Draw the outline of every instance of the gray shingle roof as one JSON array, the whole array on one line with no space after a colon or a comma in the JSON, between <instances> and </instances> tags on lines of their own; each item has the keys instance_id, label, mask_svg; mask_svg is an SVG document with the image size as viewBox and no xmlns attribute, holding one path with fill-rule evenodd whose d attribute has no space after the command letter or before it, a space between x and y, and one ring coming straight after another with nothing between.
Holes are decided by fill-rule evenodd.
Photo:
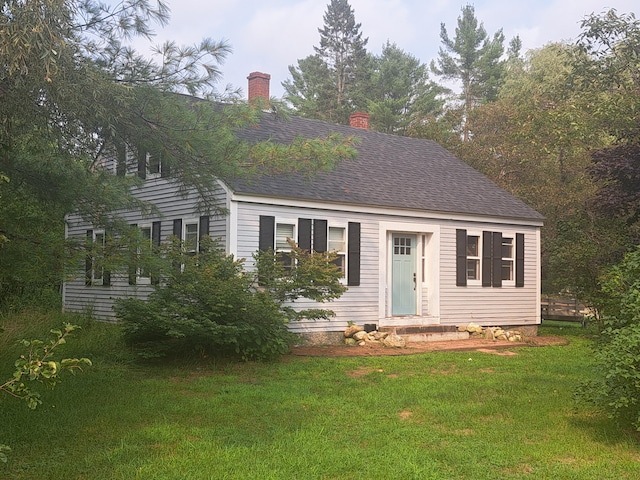
<instances>
[{"instance_id":1,"label":"gray shingle roof","mask_svg":"<svg viewBox=\"0 0 640 480\"><path fill-rule=\"evenodd\" d=\"M386 134L297 117L284 120L265 112L257 128L249 128L240 133L241 138L251 141L271 140L277 142L290 142L296 137L314 138L334 133L360 137L357 159L343 161L331 172L322 172L309 178L299 174L263 176L247 181L230 182L233 190L237 193L303 200L313 200L351 205L386 207L448 213L503 217L514 219L542 220L543 216L472 168L433 141Z\"/></svg>"}]
</instances>

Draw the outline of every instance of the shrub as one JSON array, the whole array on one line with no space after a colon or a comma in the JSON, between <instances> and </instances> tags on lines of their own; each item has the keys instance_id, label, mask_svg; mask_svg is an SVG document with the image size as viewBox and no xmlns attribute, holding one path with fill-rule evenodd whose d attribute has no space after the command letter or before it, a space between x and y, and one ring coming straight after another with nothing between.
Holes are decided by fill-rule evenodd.
<instances>
[{"instance_id":1,"label":"shrub","mask_svg":"<svg viewBox=\"0 0 640 480\"><path fill-rule=\"evenodd\" d=\"M290 251L286 255L286 260L283 254L277 253L272 250L260 252L254 255L258 276L257 280L263 292L268 292L286 316L289 321L294 321L302 319L327 319L335 315L332 310L323 308L297 309L292 306L298 298L305 298L318 302L327 302L338 298L348 289L339 281L342 274L340 269L336 264L337 255L332 252L317 253L301 250L293 241L288 240Z\"/></svg>"},{"instance_id":2,"label":"shrub","mask_svg":"<svg viewBox=\"0 0 640 480\"><path fill-rule=\"evenodd\" d=\"M611 417L619 420L622 424L632 426L640 431L640 325L634 324L620 329L595 351L597 379L583 384L578 390L577 395L580 400L587 401L599 407Z\"/></svg>"},{"instance_id":3,"label":"shrub","mask_svg":"<svg viewBox=\"0 0 640 480\"><path fill-rule=\"evenodd\" d=\"M602 280L602 288L603 296L599 305L600 316L599 320L600 338L594 353L597 378L582 385L577 392L577 398L582 401L587 401L603 409L608 415L640 430L640 247L637 250L626 255L622 262L611 268Z\"/></svg>"},{"instance_id":4,"label":"shrub","mask_svg":"<svg viewBox=\"0 0 640 480\"><path fill-rule=\"evenodd\" d=\"M116 315L122 323L125 339L136 347L140 355L146 358L191 354L223 356L238 356L245 360L269 360L287 352L294 337L286 326L289 321L303 318L328 318L334 314L330 310L320 309L297 310L291 306L296 299L303 297L322 302L337 298L347 289L340 282L340 270L332 263L335 255L304 252L292 244L291 265L285 269L281 258L272 252L262 252L256 256L257 271L253 274L244 271L243 262L226 255L207 237L202 238L200 253L188 254L178 241L164 246L163 253L169 267L146 301L131 298L118 300L116 304Z\"/></svg>"},{"instance_id":5,"label":"shrub","mask_svg":"<svg viewBox=\"0 0 640 480\"><path fill-rule=\"evenodd\" d=\"M135 346L141 356L148 358L170 355L196 354L221 356L238 355L244 359L269 359L288 351L290 337L282 312L267 294L253 291L253 277L243 272L243 263L224 253L209 241L202 241L202 252L189 256L177 242L167 246L164 252L173 265L163 276L163 280L150 295L147 301L132 298L119 300L116 304L116 315L122 322L125 339Z\"/></svg>"},{"instance_id":6,"label":"shrub","mask_svg":"<svg viewBox=\"0 0 640 480\"><path fill-rule=\"evenodd\" d=\"M292 244L293 266L284 271L281 260L272 251L257 255L257 274L244 272L243 263L227 255L207 238L203 237L201 253L188 255L178 242L165 246L164 255L171 267L146 301L130 298L116 301L116 315L122 323L125 339L136 346L140 355L149 358L171 355L200 354L223 356L237 356L246 360L268 360L287 352L294 337L287 328L287 322L301 318L325 318L332 315L331 311L322 309L294 310L291 305L299 296L318 301L326 301L339 297L346 288L339 281L340 271L331 261L332 255L305 253ZM259 287L256 276L260 278Z\"/></svg>"},{"instance_id":7,"label":"shrub","mask_svg":"<svg viewBox=\"0 0 640 480\"><path fill-rule=\"evenodd\" d=\"M602 297L599 301L598 309L601 317L599 325L602 332L606 336L611 334L615 330L627 326L640 323L640 247L634 251L627 254L621 262L613 267L606 273L601 282Z\"/></svg>"}]
</instances>

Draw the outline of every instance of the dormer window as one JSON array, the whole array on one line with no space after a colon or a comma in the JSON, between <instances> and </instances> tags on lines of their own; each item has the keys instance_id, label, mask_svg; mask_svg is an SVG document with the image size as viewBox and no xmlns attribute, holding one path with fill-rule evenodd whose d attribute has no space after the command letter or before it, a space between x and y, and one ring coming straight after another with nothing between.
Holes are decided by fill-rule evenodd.
<instances>
[{"instance_id":1,"label":"dormer window","mask_svg":"<svg viewBox=\"0 0 640 480\"><path fill-rule=\"evenodd\" d=\"M159 151L149 151L141 147L138 152L138 169L137 167L138 176L143 179L148 179L163 178L169 176L169 166L165 161L161 152Z\"/></svg>"},{"instance_id":2,"label":"dormer window","mask_svg":"<svg viewBox=\"0 0 640 480\"><path fill-rule=\"evenodd\" d=\"M154 154L147 152L146 154L147 176L148 179L162 177L162 163L160 154Z\"/></svg>"}]
</instances>

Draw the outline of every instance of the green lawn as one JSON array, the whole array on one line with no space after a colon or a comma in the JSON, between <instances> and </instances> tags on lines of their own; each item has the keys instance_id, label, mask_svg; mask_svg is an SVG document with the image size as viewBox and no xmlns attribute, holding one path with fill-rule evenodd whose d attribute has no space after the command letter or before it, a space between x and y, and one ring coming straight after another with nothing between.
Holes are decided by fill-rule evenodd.
<instances>
[{"instance_id":1,"label":"green lawn","mask_svg":"<svg viewBox=\"0 0 640 480\"><path fill-rule=\"evenodd\" d=\"M640 443L637 435L619 429L605 417L573 403L572 392L577 383L589 376L590 347L583 328L544 327L544 332L569 336L569 346L518 348L514 357L474 352L437 352L401 357L316 358L286 357L276 364L230 364L207 362L155 366L135 364L118 339L116 326L83 322L83 330L65 346L67 355L89 355L95 367L44 394L44 403L36 412L6 395L0 396L0 441L13 447L8 465L0 465L0 479L478 479L640 479ZM7 338L20 330L9 326L0 345L0 368L8 377L16 351ZM29 336L52 319L50 315L31 322Z\"/></svg>"}]
</instances>

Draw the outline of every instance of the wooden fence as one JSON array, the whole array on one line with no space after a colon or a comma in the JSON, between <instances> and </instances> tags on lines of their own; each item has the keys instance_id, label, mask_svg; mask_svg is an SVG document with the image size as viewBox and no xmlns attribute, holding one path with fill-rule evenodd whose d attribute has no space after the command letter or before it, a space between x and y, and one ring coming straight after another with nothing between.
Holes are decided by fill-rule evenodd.
<instances>
[{"instance_id":1,"label":"wooden fence","mask_svg":"<svg viewBox=\"0 0 640 480\"><path fill-rule=\"evenodd\" d=\"M541 314L542 320L549 320L581 323L582 327L586 327L588 322L587 317L588 312L585 306L581 304L575 299L571 298L551 297L543 297L541 300Z\"/></svg>"}]
</instances>

